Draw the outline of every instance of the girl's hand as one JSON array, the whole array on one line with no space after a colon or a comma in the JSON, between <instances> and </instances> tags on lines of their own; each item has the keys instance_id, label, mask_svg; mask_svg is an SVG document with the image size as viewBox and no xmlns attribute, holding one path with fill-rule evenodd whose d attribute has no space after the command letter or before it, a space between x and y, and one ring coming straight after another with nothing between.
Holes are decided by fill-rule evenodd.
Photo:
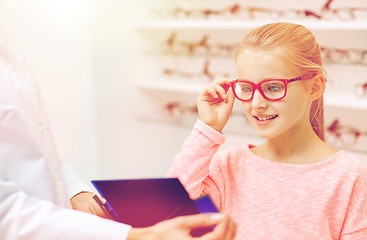
<instances>
[{"instance_id":1,"label":"girl's hand","mask_svg":"<svg viewBox=\"0 0 367 240\"><path fill-rule=\"evenodd\" d=\"M228 121L233 108L235 97L233 93L230 88L231 79L219 79L215 81L201 92L197 98L197 104L199 116L200 120L219 132L221 132L224 127Z\"/></svg>"}]
</instances>

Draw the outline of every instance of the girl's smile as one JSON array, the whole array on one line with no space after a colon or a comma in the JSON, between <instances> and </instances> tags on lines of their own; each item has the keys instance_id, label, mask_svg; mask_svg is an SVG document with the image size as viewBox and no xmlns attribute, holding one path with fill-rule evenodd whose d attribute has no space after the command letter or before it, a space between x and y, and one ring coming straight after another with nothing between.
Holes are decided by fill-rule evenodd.
<instances>
[{"instance_id":1,"label":"girl's smile","mask_svg":"<svg viewBox=\"0 0 367 240\"><path fill-rule=\"evenodd\" d=\"M269 124L273 121L279 116L277 115L254 115L254 117L258 126L265 126Z\"/></svg>"}]
</instances>

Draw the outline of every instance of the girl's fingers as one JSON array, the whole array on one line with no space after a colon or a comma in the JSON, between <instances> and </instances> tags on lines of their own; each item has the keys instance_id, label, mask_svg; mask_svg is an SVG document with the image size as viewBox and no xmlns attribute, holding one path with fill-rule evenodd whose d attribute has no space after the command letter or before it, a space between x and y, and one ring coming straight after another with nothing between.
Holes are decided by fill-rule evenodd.
<instances>
[{"instance_id":1,"label":"girl's fingers","mask_svg":"<svg viewBox=\"0 0 367 240\"><path fill-rule=\"evenodd\" d=\"M231 107L231 109L233 105L235 100L235 97L233 92L232 89L229 89L227 93L227 101L228 103Z\"/></svg>"},{"instance_id":2,"label":"girl's fingers","mask_svg":"<svg viewBox=\"0 0 367 240\"><path fill-rule=\"evenodd\" d=\"M207 93L215 99L219 98L218 97L218 95L216 89L211 86L209 86L206 90Z\"/></svg>"},{"instance_id":3,"label":"girl's fingers","mask_svg":"<svg viewBox=\"0 0 367 240\"><path fill-rule=\"evenodd\" d=\"M227 99L227 95L230 87L230 80L228 79L219 79L215 81L206 89L206 92L216 99L220 97L221 98L226 100Z\"/></svg>"},{"instance_id":4,"label":"girl's fingers","mask_svg":"<svg viewBox=\"0 0 367 240\"><path fill-rule=\"evenodd\" d=\"M222 99L226 99L227 97L227 92L221 85L215 84L211 87L213 87L217 93L217 95L219 95Z\"/></svg>"}]
</instances>

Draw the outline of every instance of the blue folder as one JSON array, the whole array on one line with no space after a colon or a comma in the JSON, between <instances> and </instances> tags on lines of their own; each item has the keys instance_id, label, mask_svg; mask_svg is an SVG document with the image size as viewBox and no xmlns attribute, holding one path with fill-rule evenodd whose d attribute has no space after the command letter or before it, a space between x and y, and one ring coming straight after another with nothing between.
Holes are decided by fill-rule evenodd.
<instances>
[{"instance_id":1,"label":"blue folder","mask_svg":"<svg viewBox=\"0 0 367 240\"><path fill-rule=\"evenodd\" d=\"M130 179L108 180L93 180L92 183L103 198L106 199L106 203L101 203L98 198L96 200L105 211L107 216L116 221L128 224L134 227L147 227L155 224L161 221L179 216L201 213L219 212L208 195L195 200L190 199L189 195L183 186L177 178L151 178L149 179ZM212 230L207 228L205 229L198 229L191 234L194 236L199 236L206 232Z\"/></svg>"}]
</instances>

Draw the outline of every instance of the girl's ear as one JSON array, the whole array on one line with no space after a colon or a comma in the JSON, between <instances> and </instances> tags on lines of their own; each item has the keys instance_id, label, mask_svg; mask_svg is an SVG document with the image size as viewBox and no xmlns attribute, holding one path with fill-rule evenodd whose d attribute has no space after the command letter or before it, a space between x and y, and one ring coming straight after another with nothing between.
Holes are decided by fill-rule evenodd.
<instances>
[{"instance_id":1,"label":"girl's ear","mask_svg":"<svg viewBox=\"0 0 367 240\"><path fill-rule=\"evenodd\" d=\"M312 78L311 81L312 81L310 89L310 96L311 100L315 100L321 97L324 93L326 85L326 80L325 76L321 74L318 74Z\"/></svg>"}]
</instances>

